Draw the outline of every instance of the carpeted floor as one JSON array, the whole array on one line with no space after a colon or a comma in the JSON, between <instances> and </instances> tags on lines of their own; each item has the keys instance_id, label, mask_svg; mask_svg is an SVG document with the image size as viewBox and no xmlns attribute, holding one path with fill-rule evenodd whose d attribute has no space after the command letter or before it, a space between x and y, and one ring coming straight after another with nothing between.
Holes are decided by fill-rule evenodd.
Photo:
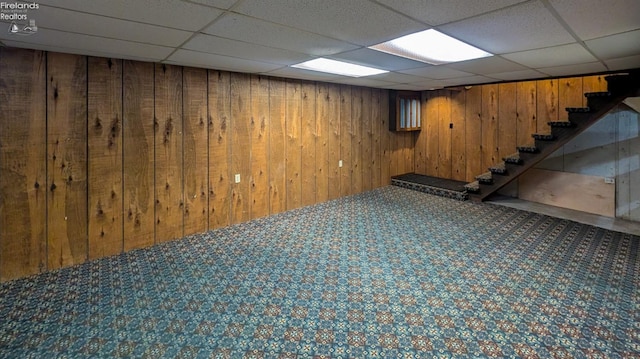
<instances>
[{"instance_id":1,"label":"carpeted floor","mask_svg":"<svg viewBox=\"0 0 640 359\"><path fill-rule=\"evenodd\" d=\"M239 225L54 272L0 285L0 358L103 357L132 357L231 358L254 357L415 358L454 357L627 358L640 356L640 238L505 207L457 201L392 186Z\"/></svg>"}]
</instances>

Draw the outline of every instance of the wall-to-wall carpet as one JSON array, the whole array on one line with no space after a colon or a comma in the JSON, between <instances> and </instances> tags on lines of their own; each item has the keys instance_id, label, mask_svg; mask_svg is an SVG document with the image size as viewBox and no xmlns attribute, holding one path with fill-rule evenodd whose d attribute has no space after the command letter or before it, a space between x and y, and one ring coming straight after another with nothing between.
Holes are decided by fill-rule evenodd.
<instances>
[{"instance_id":1,"label":"wall-to-wall carpet","mask_svg":"<svg viewBox=\"0 0 640 359\"><path fill-rule=\"evenodd\" d=\"M0 285L0 357L270 357L499 357L637 357L640 353L640 238L541 215L482 203L461 202L396 187L383 188L221 229L175 241Z\"/></svg>"}]
</instances>

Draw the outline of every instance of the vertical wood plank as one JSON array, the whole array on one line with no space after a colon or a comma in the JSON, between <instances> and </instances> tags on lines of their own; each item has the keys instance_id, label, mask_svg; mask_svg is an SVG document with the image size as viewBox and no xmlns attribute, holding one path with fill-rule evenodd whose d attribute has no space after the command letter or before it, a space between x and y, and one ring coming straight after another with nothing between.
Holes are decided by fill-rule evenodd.
<instances>
[{"instance_id":1,"label":"vertical wood plank","mask_svg":"<svg viewBox=\"0 0 640 359\"><path fill-rule=\"evenodd\" d=\"M372 150L371 148L372 144L371 112L372 98L371 88L362 88L362 106L361 129L361 159L362 181L362 191L368 191L372 189L372 166L371 162Z\"/></svg>"},{"instance_id":2,"label":"vertical wood plank","mask_svg":"<svg viewBox=\"0 0 640 359\"><path fill-rule=\"evenodd\" d=\"M208 152L209 146L208 139L209 135L207 108L208 95L207 90L208 83L207 70L188 67L183 67L183 103L184 117L183 121L184 135L183 153L184 183L184 235L206 232L208 230L209 208L208 198L209 194L208 184L209 180L209 173Z\"/></svg>"},{"instance_id":3,"label":"vertical wood plank","mask_svg":"<svg viewBox=\"0 0 640 359\"><path fill-rule=\"evenodd\" d=\"M498 85L493 84L491 85L485 85L481 86L482 90L482 110L481 114L482 124L482 171L486 171L488 167L494 165L500 159L498 149L499 144L498 141L499 137L498 130L498 110L499 106L498 99Z\"/></svg>"},{"instance_id":4,"label":"vertical wood plank","mask_svg":"<svg viewBox=\"0 0 640 359\"><path fill-rule=\"evenodd\" d=\"M363 120L362 116L363 98L363 89L360 87L353 87L352 92L351 141L351 181L353 194L361 193L363 189L362 168L362 124Z\"/></svg>"},{"instance_id":5,"label":"vertical wood plank","mask_svg":"<svg viewBox=\"0 0 640 359\"><path fill-rule=\"evenodd\" d=\"M316 161L316 203L326 202L329 197L329 179L330 175L329 158L329 152L328 143L332 132L329 125L332 108L331 96L329 92L329 85L324 83L318 83L316 86L316 127L315 131L316 135L315 149Z\"/></svg>"},{"instance_id":6,"label":"vertical wood plank","mask_svg":"<svg viewBox=\"0 0 640 359\"><path fill-rule=\"evenodd\" d=\"M461 181L465 181L466 177L465 130L465 113L466 91L453 91L451 94L451 122L453 126L451 130L451 157L452 179Z\"/></svg>"},{"instance_id":7,"label":"vertical wood plank","mask_svg":"<svg viewBox=\"0 0 640 359\"><path fill-rule=\"evenodd\" d=\"M285 158L286 154L285 149L286 134L285 97L285 81L277 78L271 78L269 81L269 98L270 116L269 127L270 147L269 168L270 182L269 186L270 190L269 201L271 214L279 213L286 210L286 183Z\"/></svg>"},{"instance_id":8,"label":"vertical wood plank","mask_svg":"<svg viewBox=\"0 0 640 359\"><path fill-rule=\"evenodd\" d=\"M439 118L439 97L437 91L430 91L427 93L425 119L427 137L426 160L426 175L436 177L438 176L439 160L439 128L438 124Z\"/></svg>"},{"instance_id":9,"label":"vertical wood plank","mask_svg":"<svg viewBox=\"0 0 640 359\"><path fill-rule=\"evenodd\" d=\"M340 86L335 84L329 84L328 88L329 104L328 102L329 109L327 114L328 118L328 127L326 132L328 136L328 199L332 200L340 197L341 192L340 187L341 183L339 161L342 159L340 150L341 138L340 103Z\"/></svg>"},{"instance_id":10,"label":"vertical wood plank","mask_svg":"<svg viewBox=\"0 0 640 359\"><path fill-rule=\"evenodd\" d=\"M381 168L381 185L389 185L391 180L391 133L389 130L389 90L382 90L380 100L380 110L381 118L380 122L381 140L380 146L381 150L380 164Z\"/></svg>"},{"instance_id":11,"label":"vertical wood plank","mask_svg":"<svg viewBox=\"0 0 640 359\"><path fill-rule=\"evenodd\" d=\"M208 70L208 97L209 141L209 229L220 228L231 224L231 148L231 93L230 82L231 76L229 72Z\"/></svg>"},{"instance_id":12,"label":"vertical wood plank","mask_svg":"<svg viewBox=\"0 0 640 359\"><path fill-rule=\"evenodd\" d=\"M438 151L438 169L437 176L441 178L451 179L452 175L452 160L451 151L452 147L450 123L451 123L451 103L448 90L437 90L438 102L438 138L439 142Z\"/></svg>"},{"instance_id":13,"label":"vertical wood plank","mask_svg":"<svg viewBox=\"0 0 640 359\"><path fill-rule=\"evenodd\" d=\"M347 85L340 85L340 146L341 158L343 162L343 166L340 170L340 196L347 196L353 193L351 185L352 159L351 147L352 137L351 129L352 123L352 87Z\"/></svg>"},{"instance_id":14,"label":"vertical wood plank","mask_svg":"<svg viewBox=\"0 0 640 359\"><path fill-rule=\"evenodd\" d=\"M232 175L240 174L240 182L233 184L232 189L231 218L233 224L241 223L250 220L251 216L251 191L250 187L251 179L251 102L250 77L248 74L232 73L230 81L231 95L231 136L233 145L231 161Z\"/></svg>"},{"instance_id":15,"label":"vertical wood plank","mask_svg":"<svg viewBox=\"0 0 640 359\"><path fill-rule=\"evenodd\" d=\"M269 215L269 170L268 166L269 160L269 130L270 126L269 109L269 78L263 76L251 75L251 186L251 218L259 218Z\"/></svg>"},{"instance_id":16,"label":"vertical wood plank","mask_svg":"<svg viewBox=\"0 0 640 359\"><path fill-rule=\"evenodd\" d=\"M582 90L583 94L591 92L602 92L607 91L607 83L603 75L595 75L593 76L587 76L583 77L583 86ZM582 95L582 101L583 101L581 106L586 107L587 105L587 98Z\"/></svg>"},{"instance_id":17,"label":"vertical wood plank","mask_svg":"<svg viewBox=\"0 0 640 359\"><path fill-rule=\"evenodd\" d=\"M183 237L184 231L183 173L183 152L182 73L182 67L162 64L156 64L155 73L155 114L154 124L155 146L155 209L156 241L162 242Z\"/></svg>"},{"instance_id":18,"label":"vertical wood plank","mask_svg":"<svg viewBox=\"0 0 640 359\"><path fill-rule=\"evenodd\" d=\"M124 243L123 232L123 212L122 179L123 174L122 151L122 60L88 57L88 181L89 211L88 236L89 260L117 254L122 252Z\"/></svg>"},{"instance_id":19,"label":"vertical wood plank","mask_svg":"<svg viewBox=\"0 0 640 359\"><path fill-rule=\"evenodd\" d=\"M314 204L316 200L316 156L315 152L316 148L316 94L315 83L304 81L301 88L302 94L302 107L301 111L302 115L301 152L301 180L302 184L301 201L301 206L306 206Z\"/></svg>"},{"instance_id":20,"label":"vertical wood plank","mask_svg":"<svg viewBox=\"0 0 640 359\"><path fill-rule=\"evenodd\" d=\"M559 109L559 121L568 121L568 114L565 109L567 107L581 107L583 98L584 98L582 90L582 78L578 77L574 77L570 78L559 79L558 105Z\"/></svg>"},{"instance_id":21,"label":"vertical wood plank","mask_svg":"<svg viewBox=\"0 0 640 359\"><path fill-rule=\"evenodd\" d=\"M417 133L416 138L416 144L414 149L415 157L415 163L416 173L427 175L427 147L429 132L427 129L427 122L426 118L427 114L427 101L429 97L427 90L421 93L421 116L422 130Z\"/></svg>"},{"instance_id":22,"label":"vertical wood plank","mask_svg":"<svg viewBox=\"0 0 640 359\"><path fill-rule=\"evenodd\" d=\"M301 108L302 104L301 85L299 81L295 80L288 80L286 86L286 131L287 135L286 150L286 171L287 191L286 196L287 210L297 208L301 206L302 184L300 176L301 170L301 135L302 117Z\"/></svg>"},{"instance_id":23,"label":"vertical wood plank","mask_svg":"<svg viewBox=\"0 0 640 359\"><path fill-rule=\"evenodd\" d=\"M517 126L516 130L517 134L517 138L516 142L517 146L533 146L535 142L531 135L537 132L537 122L536 110L537 100L536 81L526 81L524 82L518 82L516 90L516 106ZM515 153L515 150L511 153Z\"/></svg>"},{"instance_id":24,"label":"vertical wood plank","mask_svg":"<svg viewBox=\"0 0 640 359\"><path fill-rule=\"evenodd\" d=\"M381 173L381 164L380 160L381 152L381 115L380 111L381 107L381 89L372 89L371 110L371 154L370 158L371 168L371 181L373 190L382 186Z\"/></svg>"},{"instance_id":25,"label":"vertical wood plank","mask_svg":"<svg viewBox=\"0 0 640 359\"><path fill-rule=\"evenodd\" d=\"M49 53L47 58L48 90L47 117L47 140L48 154L47 173L49 190L47 224L48 236L48 270L85 262L87 258L88 241L87 234L87 77L87 59L83 56L55 53Z\"/></svg>"},{"instance_id":26,"label":"vertical wood plank","mask_svg":"<svg viewBox=\"0 0 640 359\"><path fill-rule=\"evenodd\" d=\"M551 129L547 123L559 121L558 94L558 82L557 78L552 80L542 80L536 81L537 96L536 116L537 114L536 128L537 128L536 132L541 133L550 133Z\"/></svg>"},{"instance_id":27,"label":"vertical wood plank","mask_svg":"<svg viewBox=\"0 0 640 359\"><path fill-rule=\"evenodd\" d=\"M474 86L466 92L465 117L465 142L466 164L466 181L470 182L474 180L475 176L479 175L483 172L482 165L482 86Z\"/></svg>"},{"instance_id":28,"label":"vertical wood plank","mask_svg":"<svg viewBox=\"0 0 640 359\"><path fill-rule=\"evenodd\" d=\"M4 118L0 124L0 282L38 273L46 269L46 195L47 191L46 164L47 157L46 134L46 53L39 51L7 48L1 47L0 52L0 112Z\"/></svg>"},{"instance_id":29,"label":"vertical wood plank","mask_svg":"<svg viewBox=\"0 0 640 359\"><path fill-rule=\"evenodd\" d=\"M517 103L517 86L515 82L509 83L502 83L498 85L498 96L499 100L498 117L498 157L494 164L500 163L501 159L515 152L517 145Z\"/></svg>"},{"instance_id":30,"label":"vertical wood plank","mask_svg":"<svg viewBox=\"0 0 640 359\"><path fill-rule=\"evenodd\" d=\"M413 150L415 146L415 132L412 131L407 133L405 137L405 173L410 173L415 172L414 161L414 152Z\"/></svg>"},{"instance_id":31,"label":"vertical wood plank","mask_svg":"<svg viewBox=\"0 0 640 359\"><path fill-rule=\"evenodd\" d=\"M150 63L124 60L123 65L124 91L123 114L123 167L124 193L124 251L151 246L155 242L154 180L154 154L155 150L154 139L154 65Z\"/></svg>"}]
</instances>

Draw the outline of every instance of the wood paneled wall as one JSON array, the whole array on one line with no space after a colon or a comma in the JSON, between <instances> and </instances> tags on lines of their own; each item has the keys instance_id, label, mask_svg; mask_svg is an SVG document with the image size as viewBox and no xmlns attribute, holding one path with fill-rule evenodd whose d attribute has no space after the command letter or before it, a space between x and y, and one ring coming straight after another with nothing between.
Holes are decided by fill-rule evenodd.
<instances>
[{"instance_id":1,"label":"wood paneled wall","mask_svg":"<svg viewBox=\"0 0 640 359\"><path fill-rule=\"evenodd\" d=\"M241 222L387 185L391 176L413 171L414 134L388 132L388 91L375 89L277 78L132 61L81 56L0 47L0 280L4 281L70 265ZM240 174L241 183L234 183L234 174Z\"/></svg>"},{"instance_id":2,"label":"wood paneled wall","mask_svg":"<svg viewBox=\"0 0 640 359\"><path fill-rule=\"evenodd\" d=\"M458 91L450 90L441 90L424 92L422 97L423 129L417 134L415 148L415 172L427 175L464 181L472 181L475 176L487 171L487 168L500 162L502 158L516 152L516 146L534 145L531 133L549 133L550 129L546 122L567 120L566 107L581 107L586 105L585 92L606 91L606 82L602 76L590 76L568 78L481 85Z\"/></svg>"}]
</instances>

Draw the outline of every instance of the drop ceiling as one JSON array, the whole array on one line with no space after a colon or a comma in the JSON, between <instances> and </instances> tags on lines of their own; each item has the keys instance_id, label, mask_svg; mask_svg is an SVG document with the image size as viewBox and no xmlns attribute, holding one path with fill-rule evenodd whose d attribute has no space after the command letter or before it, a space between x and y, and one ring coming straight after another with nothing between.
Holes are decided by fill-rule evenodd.
<instances>
[{"instance_id":1,"label":"drop ceiling","mask_svg":"<svg viewBox=\"0 0 640 359\"><path fill-rule=\"evenodd\" d=\"M391 89L422 90L444 87L624 70L640 67L640 1L634 0L281 0L39 0L37 10L27 10L28 19L34 19L38 28L37 33L27 36L8 33L10 21L0 20L0 45L7 46L146 61ZM435 66L371 50L369 46L401 36L432 28L496 55L492 57ZM391 71L380 75L358 78L333 75L293 68L289 66L318 57L326 57Z\"/></svg>"}]
</instances>

